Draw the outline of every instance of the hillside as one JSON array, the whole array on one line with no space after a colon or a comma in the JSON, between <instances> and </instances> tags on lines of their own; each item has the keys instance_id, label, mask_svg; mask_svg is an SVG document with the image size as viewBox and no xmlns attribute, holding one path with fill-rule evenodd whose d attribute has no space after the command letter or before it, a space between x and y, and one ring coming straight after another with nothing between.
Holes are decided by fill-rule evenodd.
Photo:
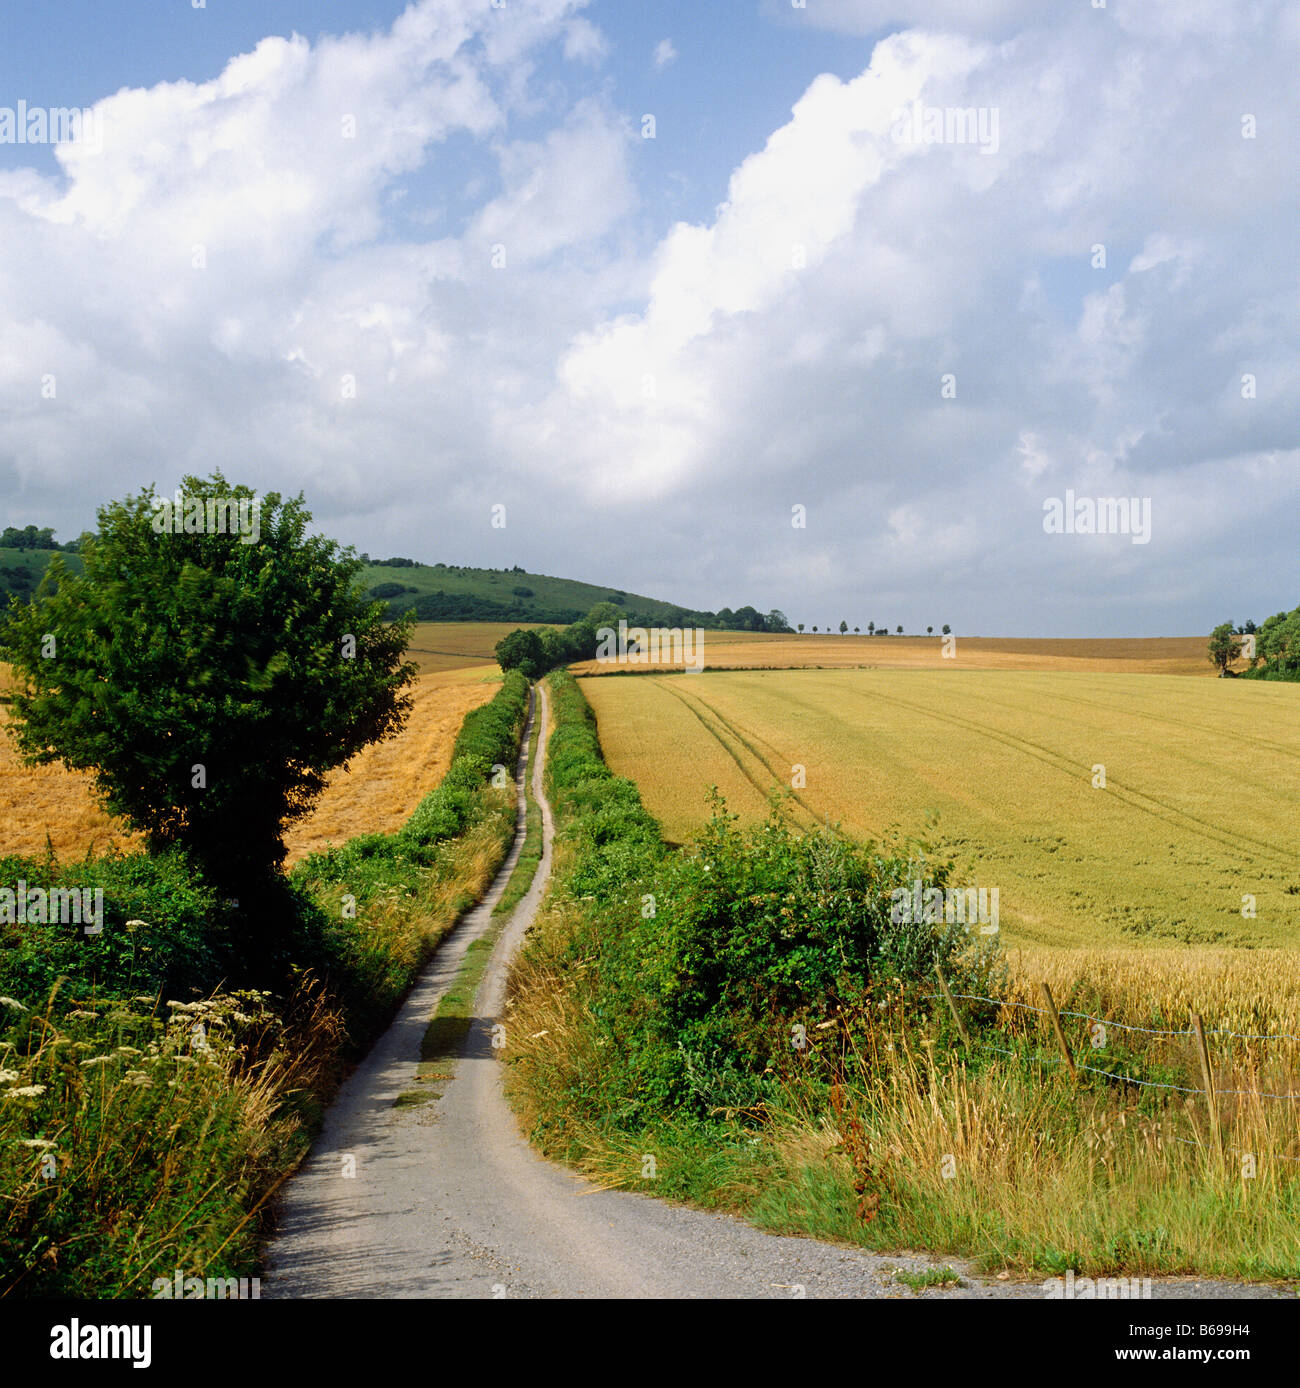
<instances>
[{"instance_id":1,"label":"hillside","mask_svg":"<svg viewBox=\"0 0 1300 1388\"><path fill-rule=\"evenodd\" d=\"M724 609L719 613L691 610L666 601L590 583L527 572L521 568L498 570L397 559L386 562L367 562L360 577L365 589L377 598L388 602L390 615L397 616L413 608L420 621L568 624L581 618L598 603L611 602L624 609L630 620L673 626L684 623L718 629L762 630L763 617L752 608ZM0 606L12 595L30 597L55 550L0 548ZM78 555L63 554L72 569L80 568Z\"/></svg>"},{"instance_id":2,"label":"hillside","mask_svg":"<svg viewBox=\"0 0 1300 1388\"><path fill-rule=\"evenodd\" d=\"M11 594L26 599L33 593L53 554L60 551L45 549L23 549L0 547L0 607L6 606ZM78 571L82 563L76 554L61 553L71 570Z\"/></svg>"},{"instance_id":3,"label":"hillside","mask_svg":"<svg viewBox=\"0 0 1300 1388\"><path fill-rule=\"evenodd\" d=\"M581 618L598 603L611 602L623 609L630 620L673 626L684 624L725 629L760 630L765 618L751 607L714 613L689 609L666 601L590 583L527 572L521 568L502 570L442 564L426 565L407 560L393 560L386 563L368 563L362 581L375 597L386 600L395 615L412 608L421 621L496 621L568 624Z\"/></svg>"}]
</instances>

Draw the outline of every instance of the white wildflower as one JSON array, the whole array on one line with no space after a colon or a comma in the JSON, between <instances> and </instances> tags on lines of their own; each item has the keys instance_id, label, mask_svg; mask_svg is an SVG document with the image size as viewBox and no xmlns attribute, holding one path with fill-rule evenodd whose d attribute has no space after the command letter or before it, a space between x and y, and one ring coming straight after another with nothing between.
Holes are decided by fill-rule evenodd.
<instances>
[{"instance_id":1,"label":"white wildflower","mask_svg":"<svg viewBox=\"0 0 1300 1388\"><path fill-rule=\"evenodd\" d=\"M28 1011L27 1007L16 1000L5 996L0 996L0 1006L4 1006L17 1011Z\"/></svg>"},{"instance_id":2,"label":"white wildflower","mask_svg":"<svg viewBox=\"0 0 1300 1388\"><path fill-rule=\"evenodd\" d=\"M37 1097L45 1093L46 1085L32 1085L23 1087L9 1089L5 1093L5 1097L12 1098Z\"/></svg>"}]
</instances>

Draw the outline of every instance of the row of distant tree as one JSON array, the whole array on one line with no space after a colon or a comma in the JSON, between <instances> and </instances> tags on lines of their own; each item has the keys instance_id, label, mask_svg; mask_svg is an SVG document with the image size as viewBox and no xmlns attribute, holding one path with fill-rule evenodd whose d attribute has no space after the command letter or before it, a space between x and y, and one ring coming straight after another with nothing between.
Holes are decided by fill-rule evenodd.
<instances>
[{"instance_id":1,"label":"row of distant tree","mask_svg":"<svg viewBox=\"0 0 1300 1388\"><path fill-rule=\"evenodd\" d=\"M889 636L890 632L888 627L878 626L873 622L869 622L867 630L867 634L871 636L880 635ZM838 629L840 634L844 635L848 633L850 629L847 621L842 620ZM943 635L951 635L951 628L949 624L944 624L940 630ZM904 635L904 627L899 624L896 629L896 634ZM925 629L928 635L934 635L934 626L929 626ZM797 628L799 633L804 633L806 624L800 623ZM854 634L861 634L861 627L854 626L852 630ZM812 633L819 633L819 626L814 624L811 628ZM832 632L832 627L828 626L823 629L828 633Z\"/></svg>"},{"instance_id":2,"label":"row of distant tree","mask_svg":"<svg viewBox=\"0 0 1300 1388\"><path fill-rule=\"evenodd\" d=\"M0 531L0 548L23 550L42 550L75 553L81 549L82 538L61 544L55 541L53 529L49 527L39 528L34 525L28 525L21 528L10 526Z\"/></svg>"}]
</instances>

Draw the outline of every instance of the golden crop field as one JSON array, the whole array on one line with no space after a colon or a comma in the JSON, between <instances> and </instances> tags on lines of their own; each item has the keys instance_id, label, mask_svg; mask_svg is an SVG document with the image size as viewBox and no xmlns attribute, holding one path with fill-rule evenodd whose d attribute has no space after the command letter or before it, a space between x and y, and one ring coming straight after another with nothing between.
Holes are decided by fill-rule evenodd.
<instances>
[{"instance_id":1,"label":"golden crop field","mask_svg":"<svg viewBox=\"0 0 1300 1388\"><path fill-rule=\"evenodd\" d=\"M496 667L475 666L423 674L413 690L413 706L406 726L399 736L366 748L343 770L336 771L312 813L294 827L286 837L290 865L307 855L363 833L391 833L400 828L426 794L436 787L449 767L452 748L467 712L488 702L497 691L500 676Z\"/></svg>"},{"instance_id":2,"label":"golden crop field","mask_svg":"<svg viewBox=\"0 0 1300 1388\"><path fill-rule=\"evenodd\" d=\"M705 631L702 640L703 665L708 669L771 668L824 668L1062 670L1121 673L1176 674L1212 677L1217 673L1208 659L1206 637L1061 639L958 637L946 649L943 637L840 635L827 633L794 635ZM615 674L642 667L606 665L593 661L573 666L576 674Z\"/></svg>"},{"instance_id":3,"label":"golden crop field","mask_svg":"<svg viewBox=\"0 0 1300 1388\"><path fill-rule=\"evenodd\" d=\"M362 833L393 831L401 825L426 793L436 786L448 767L452 747L466 713L489 700L495 692L500 671L480 662L423 674L413 690L414 703L407 725L399 736L363 750L345 770L337 770L312 813L287 835L290 864L308 853ZM121 824L105 813L94 798L89 774L71 772L60 766L26 767L19 759L14 741L5 730L9 710L0 704L0 853L44 853L47 835L58 857L82 858L90 848L97 854L134 843ZM463 637L454 644L470 645Z\"/></svg>"},{"instance_id":4,"label":"golden crop field","mask_svg":"<svg viewBox=\"0 0 1300 1388\"><path fill-rule=\"evenodd\" d=\"M423 673L464 669L489 664L496 668L495 646L504 636L517 629L542 629L546 624L485 622L425 622L416 625L407 654Z\"/></svg>"},{"instance_id":5,"label":"golden crop field","mask_svg":"<svg viewBox=\"0 0 1300 1388\"><path fill-rule=\"evenodd\" d=\"M598 718L601 743L612 770L635 779L669 838L684 842L707 816L706 788L717 784L731 809L751 821L766 814L768 789L804 779L789 808L804 823L835 820L853 837L878 838L895 826L907 834L926 834L954 853L960 866L952 885L999 888L1001 930L1009 943L1025 946L1240 944L1289 947L1300 943L1300 688L1294 685L1186 679L1161 675L960 670L855 670L747 671L584 679L581 685ZM1255 918L1243 917L1243 897L1255 897ZM1105 787L1093 785L1104 765Z\"/></svg>"}]
</instances>

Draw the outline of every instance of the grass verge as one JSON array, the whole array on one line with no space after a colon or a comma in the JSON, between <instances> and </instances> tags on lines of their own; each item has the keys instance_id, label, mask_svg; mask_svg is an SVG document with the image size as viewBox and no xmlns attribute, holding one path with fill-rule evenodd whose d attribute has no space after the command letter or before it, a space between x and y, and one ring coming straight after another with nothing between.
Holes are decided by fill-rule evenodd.
<instances>
[{"instance_id":1,"label":"grass verge","mask_svg":"<svg viewBox=\"0 0 1300 1388\"><path fill-rule=\"evenodd\" d=\"M477 994L495 946L512 912L531 886L542 857L542 812L532 792L532 771L540 742L541 720L535 721L530 742L525 786L526 808L526 830L524 843L503 895L493 909L490 926L483 936L469 944L454 981L440 1001L422 1039L420 1060L414 1082L422 1088L404 1092L395 1102L396 1106L409 1107L441 1097L441 1085L452 1077L448 1064L460 1050L472 1025Z\"/></svg>"},{"instance_id":2,"label":"grass verge","mask_svg":"<svg viewBox=\"0 0 1300 1388\"><path fill-rule=\"evenodd\" d=\"M547 776L559 834L552 891L511 977L507 1094L536 1146L597 1182L739 1213L771 1232L809 1235L887 1252L920 1248L1024 1276L1178 1274L1295 1282L1300 1272L1300 1138L1288 1094L1300 1093L1300 1045L1280 1033L1291 1002L1276 992L1225 1004L1221 980L1181 974L1167 986L1149 968L1140 987L1127 970L1052 977L1061 1009L1070 1046L1087 1070L1071 1081L1041 1015L1010 1004L1037 1000L1032 978L1017 970L953 991L1002 997L1004 1004L961 1003L973 1046L966 1049L933 983L932 962L944 935L901 932L878 897L899 874L940 871L942 865L869 854L861 860L812 834L801 839L781 826L738 832L724 819L678 854L664 848L632 785L612 776L601 762L594 721L570 675L552 676L556 722ZM1214 1035L1213 1058L1221 1131L1212 1131L1186 1020L1189 1005L1240 1037ZM846 959L867 940L854 968L823 971L827 958ZM852 885L855 862L867 872L862 890ZM1126 1031L1125 1023L1177 1034Z\"/></svg>"},{"instance_id":3,"label":"grass verge","mask_svg":"<svg viewBox=\"0 0 1300 1388\"><path fill-rule=\"evenodd\" d=\"M268 1203L305 1154L319 1117L349 1067L387 1025L420 969L460 915L490 883L514 834L514 795L487 784L493 764L514 764L526 706L527 682L517 676L505 680L493 701L467 716L448 775L397 835L369 835L304 861L294 871L284 899L299 915L290 936L296 956L282 991L230 991L220 985L223 955L165 945L175 918L183 942L204 939L209 899L178 863L145 857L113 860L102 870L124 885L141 917L81 955L77 939L49 951L32 949L30 940L5 940L0 959L0 1296L149 1297L155 1279L237 1277L256 1274ZM28 872L54 874L59 865L46 862Z\"/></svg>"}]
</instances>

